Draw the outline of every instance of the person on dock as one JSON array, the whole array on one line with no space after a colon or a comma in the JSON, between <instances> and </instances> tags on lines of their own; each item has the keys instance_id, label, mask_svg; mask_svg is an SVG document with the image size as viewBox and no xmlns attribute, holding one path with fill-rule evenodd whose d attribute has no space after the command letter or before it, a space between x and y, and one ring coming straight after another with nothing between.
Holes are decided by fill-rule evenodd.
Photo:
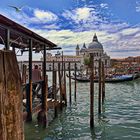
<instances>
[{"instance_id":1,"label":"person on dock","mask_svg":"<svg viewBox=\"0 0 140 140\"><path fill-rule=\"evenodd\" d=\"M42 77L41 76L41 72L38 67L38 65L35 65L33 70L32 71L32 76L33 88L34 92L33 93L34 97L36 93L35 92L35 91L37 87L37 82L41 81Z\"/></svg>"}]
</instances>

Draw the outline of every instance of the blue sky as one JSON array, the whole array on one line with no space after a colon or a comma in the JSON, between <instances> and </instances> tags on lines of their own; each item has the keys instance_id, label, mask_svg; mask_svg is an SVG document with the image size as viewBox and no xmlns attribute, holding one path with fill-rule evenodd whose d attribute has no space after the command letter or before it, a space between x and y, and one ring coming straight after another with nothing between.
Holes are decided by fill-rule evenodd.
<instances>
[{"instance_id":1,"label":"blue sky","mask_svg":"<svg viewBox=\"0 0 140 140\"><path fill-rule=\"evenodd\" d=\"M95 32L96 32L99 40L103 45L106 52L112 57L117 57L138 56L140 52L140 0L39 0L41 1L36 0L32 1L33 0L2 0L0 7L0 13L21 24L29 28L35 32L43 36L57 44L58 46L63 48L65 54L75 54L75 48L78 43L82 48L83 43L86 43L86 47L90 43ZM21 12L17 12L12 8L7 5L11 5L19 7L23 6Z\"/></svg>"}]
</instances>

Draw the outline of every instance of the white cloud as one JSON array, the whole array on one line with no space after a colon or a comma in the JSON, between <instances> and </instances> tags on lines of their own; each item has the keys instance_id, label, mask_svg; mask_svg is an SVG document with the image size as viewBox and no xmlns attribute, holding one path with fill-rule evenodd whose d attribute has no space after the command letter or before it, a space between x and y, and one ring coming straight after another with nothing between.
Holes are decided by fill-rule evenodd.
<instances>
[{"instance_id":1,"label":"white cloud","mask_svg":"<svg viewBox=\"0 0 140 140\"><path fill-rule=\"evenodd\" d=\"M50 22L55 21L59 18L55 15L55 14L49 11L39 10L41 9L35 9L34 12L34 16L38 19L44 22L49 22L52 21Z\"/></svg>"},{"instance_id":2,"label":"white cloud","mask_svg":"<svg viewBox=\"0 0 140 140\"><path fill-rule=\"evenodd\" d=\"M72 20L76 23L82 23L80 22L86 23L88 20L88 22L92 20L93 19L97 20L98 18L96 15L95 9L94 8L82 7L81 8L77 8L73 10L66 10L62 15L67 19Z\"/></svg>"},{"instance_id":3,"label":"white cloud","mask_svg":"<svg viewBox=\"0 0 140 140\"><path fill-rule=\"evenodd\" d=\"M80 8L76 9L76 12L77 20L81 21L79 20L87 20L89 18L90 14L90 8L84 7L85 8Z\"/></svg>"},{"instance_id":4,"label":"white cloud","mask_svg":"<svg viewBox=\"0 0 140 140\"><path fill-rule=\"evenodd\" d=\"M128 55L133 51L133 55L135 50L136 50L135 54L136 54L140 53L138 50L139 46L140 48L140 43L139 39L140 35L140 29L137 25L137 27L130 27L127 23L118 21L108 21L105 17L101 16L100 12L96 9L96 6L92 7L85 7L77 8L72 10L68 10L63 13L62 14L63 18L67 19L67 22L62 22L66 20L61 19L63 20L60 22L56 22L59 21L58 16L53 13L49 11L45 11L40 9L31 9L32 11L32 16L30 13L30 17L25 11L21 14L17 14L16 12L10 12L7 14L9 17L13 17L19 22L28 26L33 23L33 24L38 26L36 26L32 27L35 32L55 43L59 46L63 48L71 54L73 54L76 45L79 44L81 47L85 41L86 45L88 45L92 40L92 38L95 32L96 32L99 40L104 46L105 51L111 55L113 58L113 56ZM99 8L103 8L108 5L101 4ZM128 54L123 52L123 50L129 50ZM68 28L64 30L65 29L63 27ZM74 29L69 29L72 27ZM71 25L71 27L68 26ZM39 27L38 25L39 22ZM37 27L36 29L34 28Z\"/></svg>"},{"instance_id":5,"label":"white cloud","mask_svg":"<svg viewBox=\"0 0 140 140\"><path fill-rule=\"evenodd\" d=\"M140 28L129 28L125 29L121 31L122 35L125 35L123 36L128 35L129 35L137 33L139 30L140 32Z\"/></svg>"},{"instance_id":6,"label":"white cloud","mask_svg":"<svg viewBox=\"0 0 140 140\"><path fill-rule=\"evenodd\" d=\"M60 27L54 24L50 24L52 25L45 25L42 27L49 30L60 29Z\"/></svg>"},{"instance_id":7,"label":"white cloud","mask_svg":"<svg viewBox=\"0 0 140 140\"><path fill-rule=\"evenodd\" d=\"M108 4L106 3L102 3L100 4L101 8L108 9Z\"/></svg>"},{"instance_id":8,"label":"white cloud","mask_svg":"<svg viewBox=\"0 0 140 140\"><path fill-rule=\"evenodd\" d=\"M140 12L140 1L136 1L136 12Z\"/></svg>"},{"instance_id":9,"label":"white cloud","mask_svg":"<svg viewBox=\"0 0 140 140\"><path fill-rule=\"evenodd\" d=\"M40 9L34 9L30 7L26 7L26 9L22 9L24 10L18 13L15 11L11 11L10 9L10 11L6 9L5 12L3 12L1 11L2 14L19 23L25 26L27 26L31 24L54 24L55 21L59 20L58 17L58 16L53 13L49 11L45 11Z\"/></svg>"}]
</instances>

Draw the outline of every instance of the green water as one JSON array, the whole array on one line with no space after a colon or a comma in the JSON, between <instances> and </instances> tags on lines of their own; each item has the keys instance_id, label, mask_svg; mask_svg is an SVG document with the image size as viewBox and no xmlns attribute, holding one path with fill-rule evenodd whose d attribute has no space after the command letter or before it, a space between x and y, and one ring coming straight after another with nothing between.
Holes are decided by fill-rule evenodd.
<instances>
[{"instance_id":1,"label":"green water","mask_svg":"<svg viewBox=\"0 0 140 140\"><path fill-rule=\"evenodd\" d=\"M78 101L74 102L74 98L72 95L73 102L70 108L69 104L66 109L64 108L62 113L59 114L58 118L57 118L51 122L47 129L40 128L38 127L35 119L31 124L25 124L25 139L28 140L93 140L91 139L100 140L140 140L140 80L136 80L135 81L113 84L106 84L106 99L105 104L103 108L103 112L101 116L98 116L97 111L97 102L98 84L95 84L95 129L91 130L89 126L89 98L90 100L89 93L89 83L77 83L77 100ZM74 90L74 81L72 84ZM72 93L74 93L73 91L72 89ZM68 96L68 91L67 94Z\"/></svg>"}]
</instances>

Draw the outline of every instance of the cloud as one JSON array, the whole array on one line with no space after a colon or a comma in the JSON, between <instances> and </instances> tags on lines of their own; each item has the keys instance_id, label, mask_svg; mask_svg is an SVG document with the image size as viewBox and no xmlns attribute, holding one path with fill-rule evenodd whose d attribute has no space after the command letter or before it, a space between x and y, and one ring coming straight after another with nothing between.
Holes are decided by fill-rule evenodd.
<instances>
[{"instance_id":1,"label":"cloud","mask_svg":"<svg viewBox=\"0 0 140 140\"><path fill-rule=\"evenodd\" d=\"M131 35L137 33L139 30L140 32L140 28L129 28L125 29L121 31L122 35L125 35L123 36L127 35Z\"/></svg>"},{"instance_id":2,"label":"cloud","mask_svg":"<svg viewBox=\"0 0 140 140\"><path fill-rule=\"evenodd\" d=\"M106 3L101 3L100 6L101 8L108 9L108 4Z\"/></svg>"},{"instance_id":3,"label":"cloud","mask_svg":"<svg viewBox=\"0 0 140 140\"><path fill-rule=\"evenodd\" d=\"M140 1L136 1L136 12L140 12Z\"/></svg>"},{"instance_id":4,"label":"cloud","mask_svg":"<svg viewBox=\"0 0 140 140\"><path fill-rule=\"evenodd\" d=\"M71 19L76 23L78 23L82 21L86 21L90 18L91 14L90 11L91 13L91 9L87 7L83 7L81 8L77 8L71 11L70 10L66 10L64 13L61 14L67 19Z\"/></svg>"},{"instance_id":5,"label":"cloud","mask_svg":"<svg viewBox=\"0 0 140 140\"><path fill-rule=\"evenodd\" d=\"M52 25L43 25L45 26L41 27L49 30L60 29L60 27L55 24L50 24Z\"/></svg>"},{"instance_id":6,"label":"cloud","mask_svg":"<svg viewBox=\"0 0 140 140\"><path fill-rule=\"evenodd\" d=\"M74 55L76 53L74 53L76 45L79 44L81 48L84 42L88 48L89 43L92 41L93 36L96 31L98 38L98 39L103 45L104 46L104 50L112 57L117 57L117 53L119 57L122 55L122 57L135 55L139 55L140 51L139 47L140 45L139 39L140 33L140 28L136 27L129 27L127 28L121 29L121 30L115 33L110 33L104 30L99 30L81 31L80 32L69 30L50 30L52 31L38 30L34 29L34 31L41 35L57 44L58 46L63 48L64 52ZM132 30L132 34L131 32Z\"/></svg>"},{"instance_id":7,"label":"cloud","mask_svg":"<svg viewBox=\"0 0 140 140\"><path fill-rule=\"evenodd\" d=\"M5 9L4 13L3 10L1 13L6 16L13 20L14 20L19 23L25 26L30 26L32 24L36 25L41 24L44 26L44 24L54 24L54 21L55 23L58 19L59 20L57 15L53 13L50 11L46 11L36 8L38 9L34 9L30 7L27 6L23 8L21 12L17 13L16 11L12 10L9 11L8 9Z\"/></svg>"},{"instance_id":8,"label":"cloud","mask_svg":"<svg viewBox=\"0 0 140 140\"><path fill-rule=\"evenodd\" d=\"M35 8L34 13L35 18L39 19L42 23L42 21L45 22L49 22L56 21L58 18L55 14L49 11L39 10L41 9L36 9Z\"/></svg>"},{"instance_id":9,"label":"cloud","mask_svg":"<svg viewBox=\"0 0 140 140\"><path fill-rule=\"evenodd\" d=\"M71 54L76 54L74 53L76 45L79 44L81 48L84 42L87 46L92 40L94 33L96 32L99 40L103 45L105 50L111 57L122 56L128 56L134 54L136 55L140 53L139 46L140 48L140 40L139 42L140 34L140 28L139 26L131 27L128 23L120 21L119 19L108 18L106 14L110 15L110 13L105 13L106 11L109 7L107 4L103 3L102 4L96 5L91 5L78 8L75 8L71 10L64 10L62 13L56 14L46 10L29 8L23 9L23 12L18 14L16 12L12 11L6 12L9 17L29 27L34 31L58 45L58 46L63 48L64 52Z\"/></svg>"}]
</instances>

